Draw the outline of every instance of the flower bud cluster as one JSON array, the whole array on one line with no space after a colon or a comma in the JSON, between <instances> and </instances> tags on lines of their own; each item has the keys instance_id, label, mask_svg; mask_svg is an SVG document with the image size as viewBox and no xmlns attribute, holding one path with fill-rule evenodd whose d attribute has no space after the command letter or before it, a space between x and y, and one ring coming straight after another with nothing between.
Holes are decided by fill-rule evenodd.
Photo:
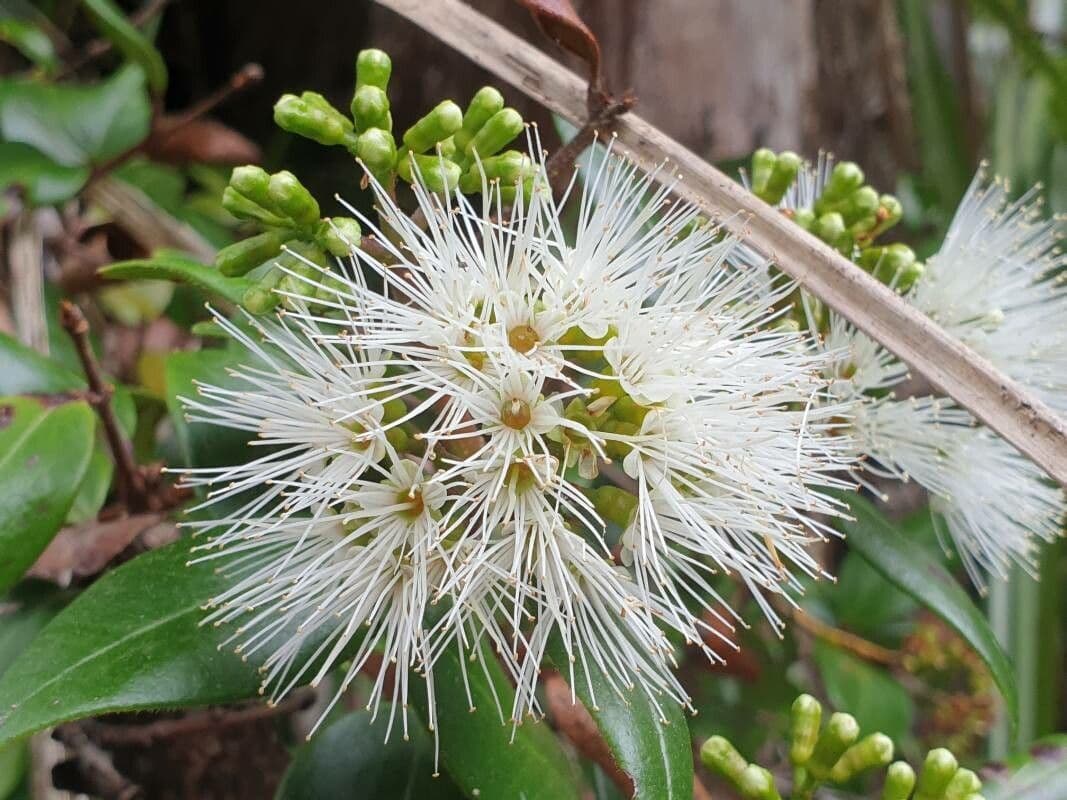
<instances>
[{"instance_id":1,"label":"flower bud cluster","mask_svg":"<svg viewBox=\"0 0 1067 800\"><path fill-rule=\"evenodd\" d=\"M791 800L811 800L817 788L824 785L840 787L873 770L886 768L881 800L981 800L981 782L973 771L960 767L951 752L942 748L930 751L917 778L913 769L904 761L892 762L895 748L889 737L877 732L861 737L859 725L851 714L835 713L822 725L823 707L815 698L805 694L798 697L791 706L789 756L793 771ZM745 800L782 800L772 772L757 764L749 764L728 739L714 735L702 745L700 755L704 766L728 780Z\"/></svg>"}]
</instances>

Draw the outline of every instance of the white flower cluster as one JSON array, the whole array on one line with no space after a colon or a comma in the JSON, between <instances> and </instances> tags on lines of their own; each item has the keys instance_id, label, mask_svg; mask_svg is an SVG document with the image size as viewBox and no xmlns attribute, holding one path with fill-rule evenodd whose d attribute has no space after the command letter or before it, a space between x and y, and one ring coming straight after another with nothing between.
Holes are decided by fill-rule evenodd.
<instances>
[{"instance_id":1,"label":"white flower cluster","mask_svg":"<svg viewBox=\"0 0 1067 800\"><path fill-rule=\"evenodd\" d=\"M719 574L739 579L780 624L769 598L799 586L798 574L820 573L805 545L829 532L815 515L836 513L838 504L820 490L843 485L853 449L837 432L851 405L826 396L829 356L776 322L786 293L768 297L746 272L728 265L736 244L628 162L610 155L595 163L569 210L554 200L539 165L530 198L504 210L498 187L487 183L476 206L461 195L441 198L416 187L422 224L416 224L377 186L378 224L362 220L389 252L383 258L355 248L350 265L308 281L307 297L291 292L277 321L218 321L248 353L229 386L202 386L200 398L186 400L190 419L246 430L264 455L233 468L194 470L188 482L209 488L207 505L235 509L196 526L217 532L205 547L238 577L232 589L213 601L210 621L237 624L232 640L265 663L267 689L276 694L347 664L342 690L360 671L373 673L372 707L385 697L406 710L412 672L425 676L432 705L434 664L450 646L473 654L480 643L490 643L518 686L511 719L539 713L536 679L548 649L564 653L573 686L575 663L600 671L619 695L642 690L655 702L688 700L672 673L673 637L708 652L730 622L712 583ZM577 234L564 236L564 214L574 212Z\"/></svg>"},{"instance_id":2,"label":"white flower cluster","mask_svg":"<svg viewBox=\"0 0 1067 800\"><path fill-rule=\"evenodd\" d=\"M1067 506L1062 491L1035 465L949 399L931 396L897 398L892 394L908 378L906 366L846 321L831 313L823 349L839 354L830 393L840 401L857 403L850 436L870 473L905 480L913 479L930 492L932 510L953 541L974 583L984 589L985 572L1005 577L1013 562L1032 569L1037 540L1051 541L1058 536ZM903 297L1062 413L1067 409L1067 285L1064 281L1065 260L1058 250L1057 221L1043 218L1034 190L1012 203L1002 182L992 181L980 170L962 201L940 251L928 261L918 280ZM833 161L823 155L815 165L807 165L781 203L784 208L811 209L831 173ZM810 327L815 327L814 314L808 313Z\"/></svg>"}]
</instances>

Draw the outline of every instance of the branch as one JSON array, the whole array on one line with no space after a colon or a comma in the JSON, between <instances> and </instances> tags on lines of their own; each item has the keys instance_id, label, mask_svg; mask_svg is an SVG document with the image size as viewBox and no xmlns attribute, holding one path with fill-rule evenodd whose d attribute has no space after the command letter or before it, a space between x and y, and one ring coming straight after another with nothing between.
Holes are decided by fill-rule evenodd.
<instances>
[{"instance_id":1,"label":"branch","mask_svg":"<svg viewBox=\"0 0 1067 800\"><path fill-rule=\"evenodd\" d=\"M813 294L896 355L941 392L947 394L1043 468L1061 484L1067 485L1067 428L1053 411L871 276L768 206L720 171L633 113L618 118L614 125L619 141L639 164L649 169L669 159L686 177L676 187L676 195L695 204L766 255ZM583 124L587 114L585 82L548 56L458 0L377 0L468 56L473 61L575 124Z\"/></svg>"},{"instance_id":2,"label":"branch","mask_svg":"<svg viewBox=\"0 0 1067 800\"><path fill-rule=\"evenodd\" d=\"M110 402L115 387L105 381L88 338L89 325L78 306L64 299L60 305L60 319L62 327L72 339L89 386L88 400L100 417L108 444L112 452L118 476L117 487L120 500L126 506L140 511L146 492L144 477L133 457L132 446L122 432Z\"/></svg>"},{"instance_id":3,"label":"branch","mask_svg":"<svg viewBox=\"0 0 1067 800\"><path fill-rule=\"evenodd\" d=\"M798 626L813 636L851 653L865 660L889 666L897 665L900 660L899 654L850 632L832 626L798 608L793 612L793 617Z\"/></svg>"}]
</instances>

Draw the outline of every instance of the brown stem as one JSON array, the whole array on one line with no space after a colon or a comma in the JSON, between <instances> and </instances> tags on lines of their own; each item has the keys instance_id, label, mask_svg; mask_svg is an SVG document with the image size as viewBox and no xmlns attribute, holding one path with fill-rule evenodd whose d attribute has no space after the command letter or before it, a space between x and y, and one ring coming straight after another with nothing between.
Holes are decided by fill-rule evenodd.
<instances>
[{"instance_id":1,"label":"brown stem","mask_svg":"<svg viewBox=\"0 0 1067 800\"><path fill-rule=\"evenodd\" d=\"M554 193L558 196L564 191L574 169L576 160L586 148L592 144L597 137L611 131L617 118L631 109L636 102L636 98L628 92L620 99L610 98L604 99L601 105L590 108L590 116L573 138L554 153L546 163L547 174ZM590 92L591 104L595 93Z\"/></svg>"},{"instance_id":2,"label":"brown stem","mask_svg":"<svg viewBox=\"0 0 1067 800\"><path fill-rule=\"evenodd\" d=\"M73 752L78 764L80 774L95 794L116 800L131 800L144 797L143 790L120 773L116 768L110 755L91 740L87 735L82 724L74 723L56 728L55 736Z\"/></svg>"},{"instance_id":3,"label":"brown stem","mask_svg":"<svg viewBox=\"0 0 1067 800\"><path fill-rule=\"evenodd\" d=\"M60 79L80 70L90 62L111 51L114 43L101 37L90 41L85 47L82 53L61 68L56 77ZM170 0L151 0L142 7L130 15L129 20L135 27L141 27L164 11Z\"/></svg>"},{"instance_id":4,"label":"brown stem","mask_svg":"<svg viewBox=\"0 0 1067 800\"><path fill-rule=\"evenodd\" d=\"M146 491L144 477L133 458L132 447L120 428L110 401L115 388L104 379L89 340L89 324L78 306L64 299L60 305L60 319L62 327L72 339L89 386L87 398L100 417L108 443L113 455L118 476L118 491L120 500L131 510L138 511L144 510L148 505L144 503Z\"/></svg>"},{"instance_id":5,"label":"brown stem","mask_svg":"<svg viewBox=\"0 0 1067 800\"><path fill-rule=\"evenodd\" d=\"M794 620L800 628L812 635L837 647L848 651L865 660L889 666L898 665L900 658L897 652L883 647L852 633L830 625L800 609L796 609L793 614Z\"/></svg>"}]
</instances>

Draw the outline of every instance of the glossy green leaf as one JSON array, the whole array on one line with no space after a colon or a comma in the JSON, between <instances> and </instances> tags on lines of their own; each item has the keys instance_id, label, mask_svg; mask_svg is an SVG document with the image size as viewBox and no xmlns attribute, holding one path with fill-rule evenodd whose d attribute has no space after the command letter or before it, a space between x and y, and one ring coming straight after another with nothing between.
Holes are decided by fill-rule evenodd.
<instances>
[{"instance_id":1,"label":"glossy green leaf","mask_svg":"<svg viewBox=\"0 0 1067 800\"><path fill-rule=\"evenodd\" d=\"M106 501L111 485L114 472L114 462L112 453L101 426L98 426L97 440L83 479L65 521L69 525L85 522L96 517ZM112 407L120 427L127 437L132 437L136 428L137 414L131 391L124 387L116 387L112 400Z\"/></svg>"},{"instance_id":2,"label":"glossy green leaf","mask_svg":"<svg viewBox=\"0 0 1067 800\"><path fill-rule=\"evenodd\" d=\"M82 378L54 361L45 357L6 334L0 332L0 395L9 395L29 393L53 393L69 391L84 388L85 384Z\"/></svg>"},{"instance_id":3,"label":"glossy green leaf","mask_svg":"<svg viewBox=\"0 0 1067 800\"><path fill-rule=\"evenodd\" d=\"M457 785L471 798L522 798L526 800L577 800L582 795L575 774L562 748L547 724L528 721L516 728L502 719L500 708L505 709L505 717L512 707L514 692L501 667L487 651L481 651L479 660L466 660L472 703L469 704L462 671L463 663L455 648L449 648L434 666L435 695L442 764ZM413 700L424 720L428 718L424 691L414 691Z\"/></svg>"},{"instance_id":4,"label":"glossy green leaf","mask_svg":"<svg viewBox=\"0 0 1067 800\"><path fill-rule=\"evenodd\" d=\"M129 21L121 9L111 0L82 0L83 5L97 28L127 59L141 67L146 76L147 82L154 95L160 95L165 91L168 79L167 70L161 55L155 47L142 32Z\"/></svg>"},{"instance_id":5,"label":"glossy green leaf","mask_svg":"<svg viewBox=\"0 0 1067 800\"><path fill-rule=\"evenodd\" d=\"M618 695L595 664L585 665L577 660L574 665L574 689L596 722L617 763L633 780L636 798L643 800L688 800L692 797L694 776L692 746L687 721L680 706L668 698L663 699L659 712L642 691L636 689L623 698ZM568 677L568 659L561 643L556 642L550 650L551 657L563 676Z\"/></svg>"},{"instance_id":6,"label":"glossy green leaf","mask_svg":"<svg viewBox=\"0 0 1067 800\"><path fill-rule=\"evenodd\" d=\"M859 659L849 653L819 641L815 649L815 661L830 701L835 710L851 713L859 723L862 733L867 734L880 732L899 743L910 733L915 715L914 702L904 687L886 671Z\"/></svg>"},{"instance_id":7,"label":"glossy green leaf","mask_svg":"<svg viewBox=\"0 0 1067 800\"><path fill-rule=\"evenodd\" d=\"M52 620L0 679L0 743L64 721L115 711L182 707L238 701L258 696L260 680L255 661L244 662L222 643L233 633L230 627L201 626L203 604L229 586L231 580L217 571L218 561L189 565L191 540L183 539L171 545L145 554L103 575Z\"/></svg>"},{"instance_id":8,"label":"glossy green leaf","mask_svg":"<svg viewBox=\"0 0 1067 800\"><path fill-rule=\"evenodd\" d=\"M9 397L0 399L0 485L5 489L0 495L0 592L10 587L36 559L59 529L67 515L88 466L94 440L95 418L89 406L82 401L46 406L37 398Z\"/></svg>"},{"instance_id":9,"label":"glossy green leaf","mask_svg":"<svg viewBox=\"0 0 1067 800\"><path fill-rule=\"evenodd\" d=\"M997 641L985 617L958 582L922 547L902 536L873 505L856 495L842 496L849 504L856 520L840 523L851 549L859 553L888 580L935 613L959 633L986 663L1004 698L1008 710L1013 719L1017 717L1018 706L1016 685L1012 666Z\"/></svg>"},{"instance_id":10,"label":"glossy green leaf","mask_svg":"<svg viewBox=\"0 0 1067 800\"><path fill-rule=\"evenodd\" d=\"M149 259L139 259L119 262L103 268L98 273L109 279L137 280L148 279L163 279L192 285L210 293L218 295L235 304L240 304L246 291L252 286L252 281L242 277L225 277L216 269L174 252L162 252Z\"/></svg>"},{"instance_id":11,"label":"glossy green leaf","mask_svg":"<svg viewBox=\"0 0 1067 800\"><path fill-rule=\"evenodd\" d=\"M43 83L19 78L0 78L0 137L10 142L20 142L33 147L59 164L75 167L98 164L125 151L143 140L149 133L151 111L144 84L144 73L137 67L128 65L100 84L84 85Z\"/></svg>"},{"instance_id":12,"label":"glossy green leaf","mask_svg":"<svg viewBox=\"0 0 1067 800\"><path fill-rule=\"evenodd\" d=\"M59 164L30 145L17 142L0 142L0 192L13 187L20 187L31 205L37 206L52 205L64 202L77 194L89 177L89 169L84 166L68 166Z\"/></svg>"},{"instance_id":13,"label":"glossy green leaf","mask_svg":"<svg viewBox=\"0 0 1067 800\"><path fill-rule=\"evenodd\" d=\"M26 581L0 600L0 676L4 673L10 665L54 616L61 610L69 598L68 593L42 582Z\"/></svg>"},{"instance_id":14,"label":"glossy green leaf","mask_svg":"<svg viewBox=\"0 0 1067 800\"><path fill-rule=\"evenodd\" d=\"M388 798L392 800L461 800L464 795L446 775L434 777L434 746L430 735L417 726L410 727L410 741L404 741L396 724L387 743L385 739L390 707L384 703L377 720L371 721L371 712L361 711L348 714L331 723L293 753L292 761L275 796L276 800L355 800L359 798Z\"/></svg>"}]
</instances>

